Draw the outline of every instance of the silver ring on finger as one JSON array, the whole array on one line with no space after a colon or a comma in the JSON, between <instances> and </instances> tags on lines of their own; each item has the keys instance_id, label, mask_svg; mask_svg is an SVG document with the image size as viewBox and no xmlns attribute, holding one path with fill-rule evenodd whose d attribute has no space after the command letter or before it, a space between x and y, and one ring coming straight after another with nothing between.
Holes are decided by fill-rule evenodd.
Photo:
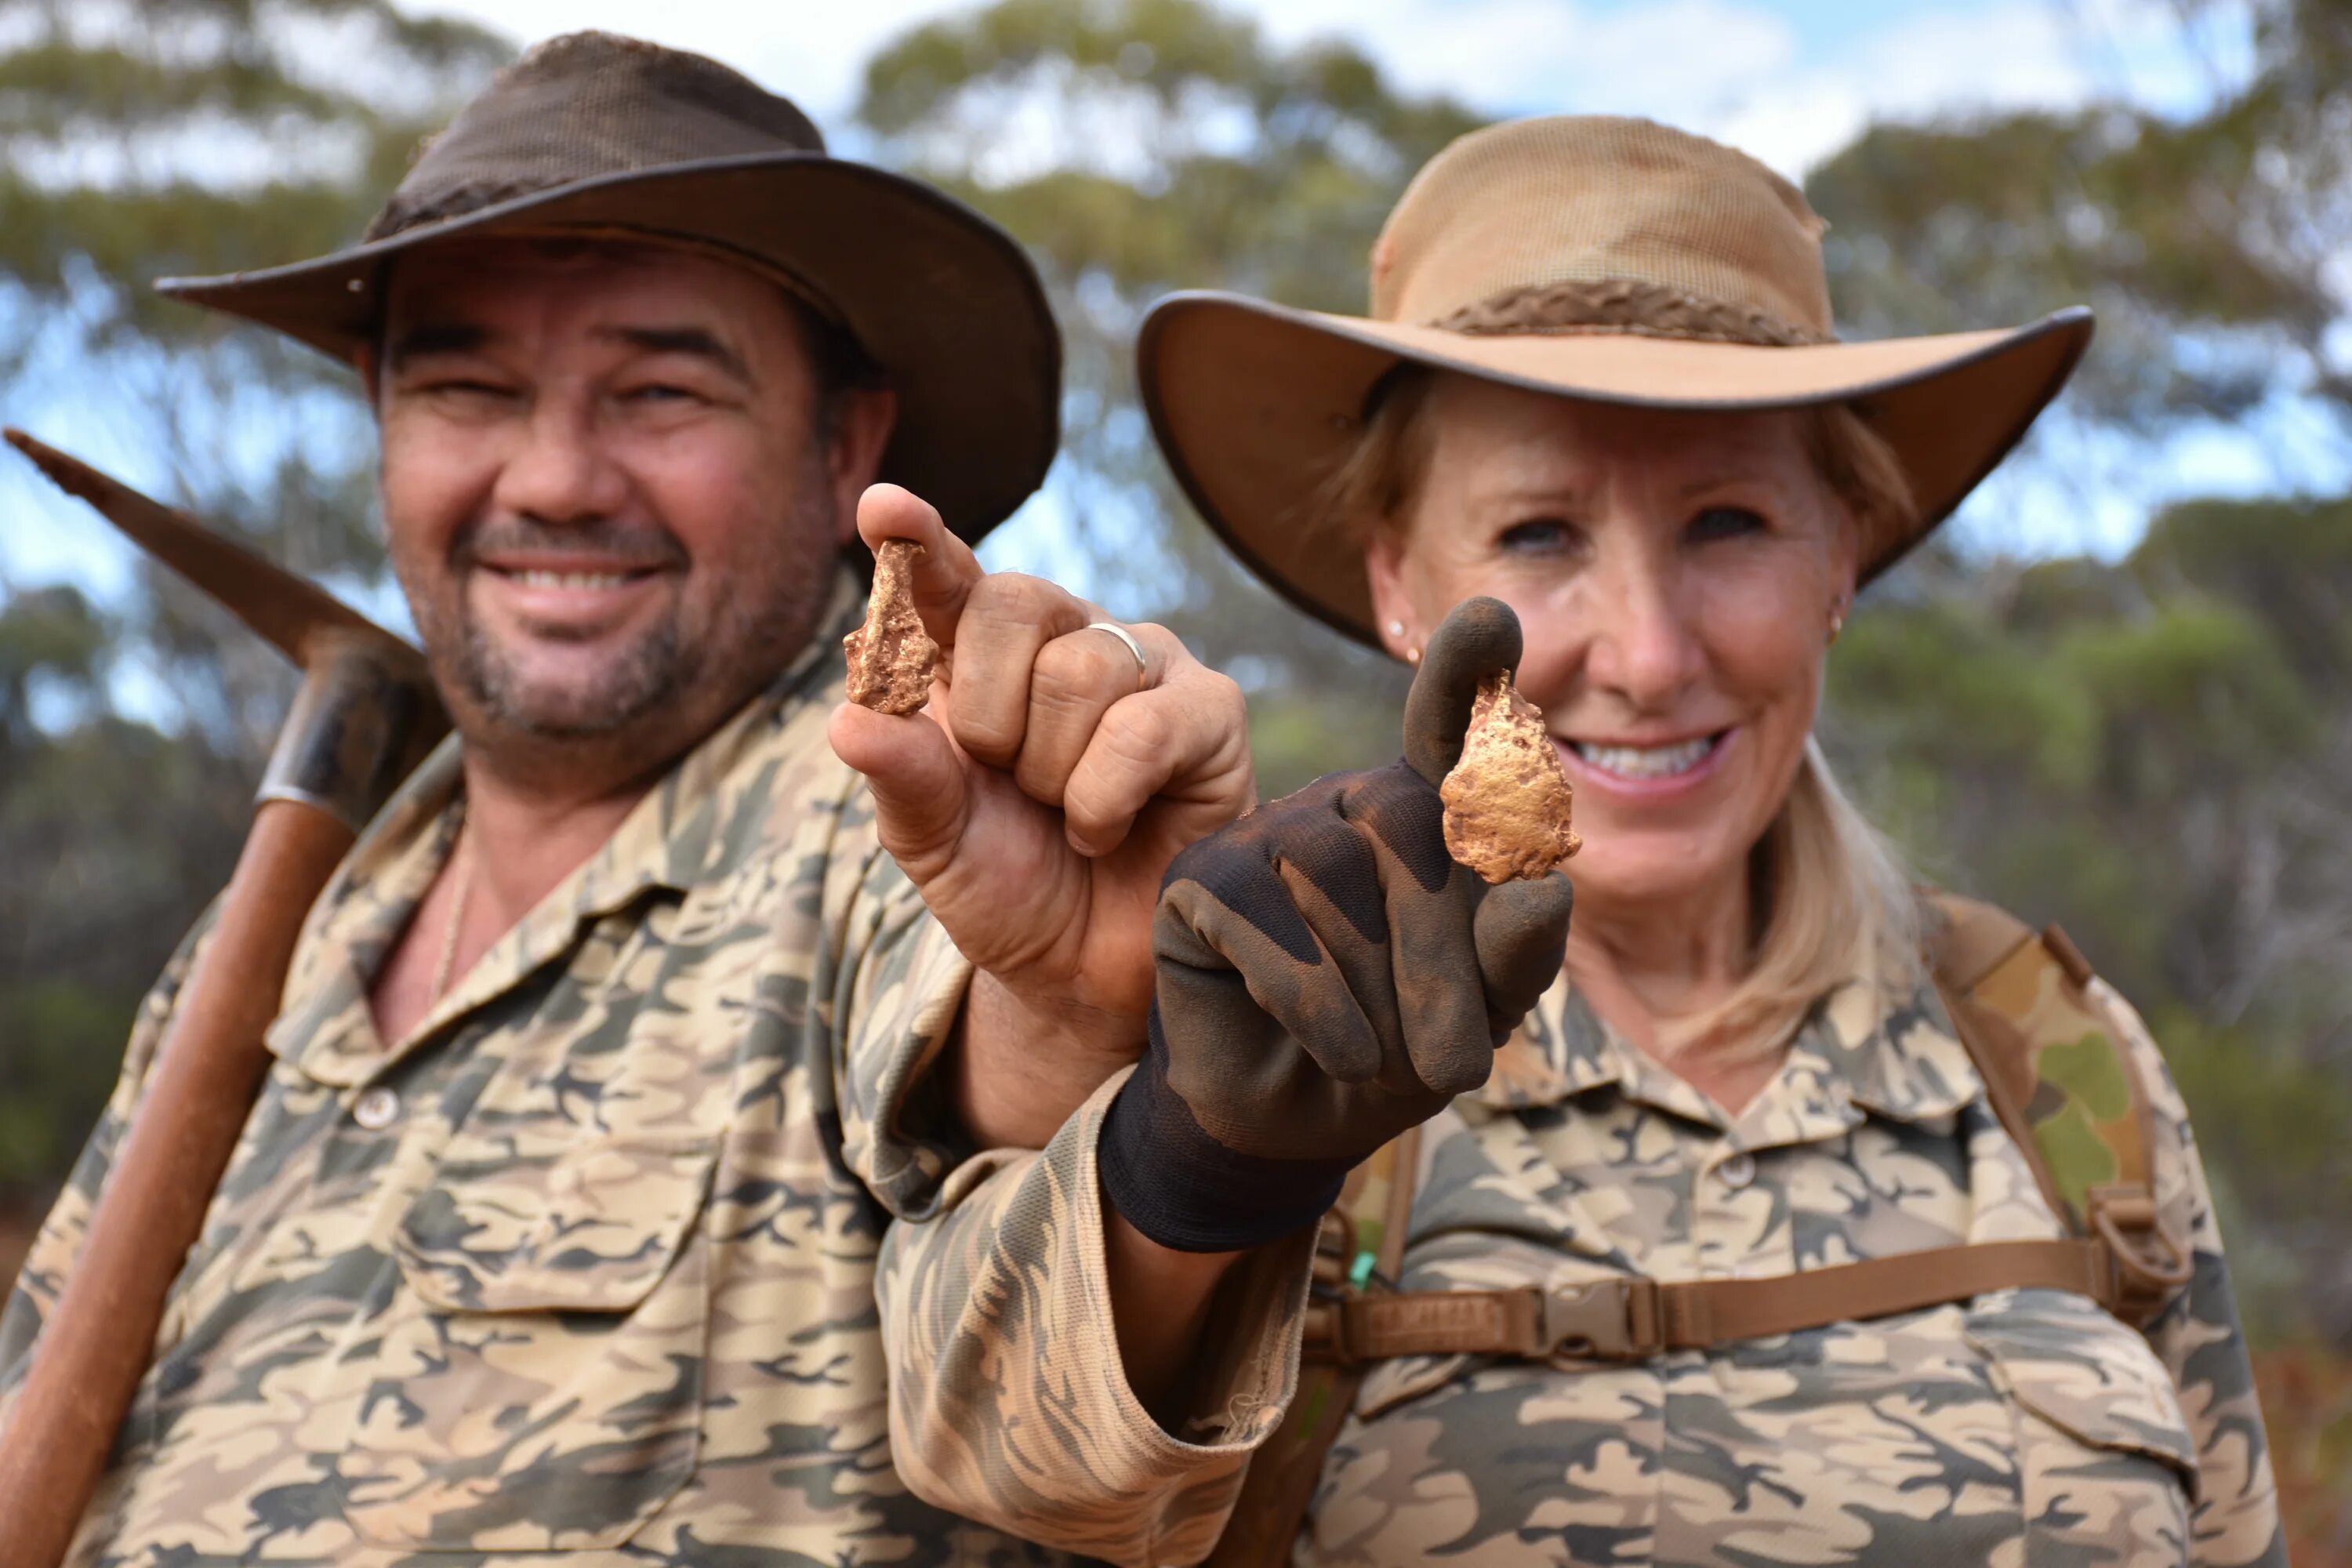
<instances>
[{"instance_id":1,"label":"silver ring on finger","mask_svg":"<svg viewBox=\"0 0 2352 1568\"><path fill-rule=\"evenodd\" d=\"M1081 629L1100 631L1111 635L1123 644L1135 658L1138 665L1137 693L1146 689L1149 678L1149 660L1146 652L1135 636L1126 626L1108 621L1093 621Z\"/></svg>"}]
</instances>

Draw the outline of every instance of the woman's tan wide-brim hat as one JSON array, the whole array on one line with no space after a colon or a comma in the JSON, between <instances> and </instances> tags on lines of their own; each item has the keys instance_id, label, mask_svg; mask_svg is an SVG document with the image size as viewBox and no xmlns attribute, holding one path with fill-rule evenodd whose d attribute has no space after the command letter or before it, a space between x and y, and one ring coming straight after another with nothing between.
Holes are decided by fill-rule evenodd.
<instances>
[{"instance_id":1,"label":"woman's tan wide-brim hat","mask_svg":"<svg viewBox=\"0 0 2352 1568\"><path fill-rule=\"evenodd\" d=\"M379 330L388 264L403 251L461 236L514 232L618 237L673 244L727 258L770 277L847 333L888 376L898 415L880 475L925 497L961 537L976 542L1040 484L1057 447L1061 342L1035 270L1014 240L971 209L913 180L827 154L821 133L795 106L709 58L609 34L584 31L544 42L502 73L428 143L357 246L315 260L224 277L163 279L162 293L268 325L349 363Z\"/></svg>"},{"instance_id":2,"label":"woman's tan wide-brim hat","mask_svg":"<svg viewBox=\"0 0 2352 1568\"><path fill-rule=\"evenodd\" d=\"M1500 125L1460 138L1416 175L1372 251L1370 320L1308 312L1224 292L1181 292L1154 306L1138 343L1141 393L1163 454L1203 518L1244 563L1302 609L1378 647L1361 543L1318 512L1318 492L1359 442L1375 388L1400 363L1416 363L1581 400L1666 409L1742 410L1850 403L1889 441L1905 466L1918 511L1910 533L1878 542L1862 567L1865 582L1904 553L1996 466L2063 384L2092 336L2089 310L2066 310L2023 328L1867 342L1835 341L1819 239L1825 226L1793 185L1742 153L1642 120L1564 116Z\"/></svg>"}]
</instances>

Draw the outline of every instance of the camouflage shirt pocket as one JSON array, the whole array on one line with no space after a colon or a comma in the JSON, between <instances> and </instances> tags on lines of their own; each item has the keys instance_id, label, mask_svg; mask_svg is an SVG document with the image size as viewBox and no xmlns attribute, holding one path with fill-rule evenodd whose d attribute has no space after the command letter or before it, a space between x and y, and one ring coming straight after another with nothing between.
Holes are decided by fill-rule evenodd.
<instances>
[{"instance_id":1,"label":"camouflage shirt pocket","mask_svg":"<svg viewBox=\"0 0 2352 1568\"><path fill-rule=\"evenodd\" d=\"M2028 1561L2053 1552L2088 1551L2100 1560L2134 1563L2189 1562L2189 1511L2196 1494L2198 1458L2178 1394L2165 1369L2143 1336L2085 1300L2053 1291L2021 1290L1988 1299L1967 1317L1966 1337L1991 1363L1998 1385L2016 1412L2018 1477L2029 1542Z\"/></svg>"},{"instance_id":2,"label":"camouflage shirt pocket","mask_svg":"<svg viewBox=\"0 0 2352 1568\"><path fill-rule=\"evenodd\" d=\"M403 1288L385 1313L373 1380L337 1470L346 1519L373 1545L431 1551L558 1551L624 1545L689 1479L699 1431L709 1291L709 1247L694 1233L707 1199L717 1150L710 1139L591 1136L534 1156L509 1141L459 1134L442 1155L436 1182L410 1206L393 1244Z\"/></svg>"}]
</instances>

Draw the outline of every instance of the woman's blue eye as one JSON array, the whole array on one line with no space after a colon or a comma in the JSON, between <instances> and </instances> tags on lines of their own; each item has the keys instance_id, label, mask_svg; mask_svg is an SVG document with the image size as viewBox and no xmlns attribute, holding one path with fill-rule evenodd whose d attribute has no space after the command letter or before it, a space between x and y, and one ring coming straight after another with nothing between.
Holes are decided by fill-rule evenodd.
<instances>
[{"instance_id":1,"label":"woman's blue eye","mask_svg":"<svg viewBox=\"0 0 2352 1568\"><path fill-rule=\"evenodd\" d=\"M1735 507L1714 507L1702 511L1690 523L1687 531L1690 540L1701 542L1740 536L1766 531L1767 524L1759 514L1748 509Z\"/></svg>"},{"instance_id":2,"label":"woman's blue eye","mask_svg":"<svg viewBox=\"0 0 2352 1568\"><path fill-rule=\"evenodd\" d=\"M1506 529L1499 537L1498 543L1505 552L1515 553L1553 553L1565 547L1569 539L1569 525L1559 520L1547 519L1524 521Z\"/></svg>"}]
</instances>

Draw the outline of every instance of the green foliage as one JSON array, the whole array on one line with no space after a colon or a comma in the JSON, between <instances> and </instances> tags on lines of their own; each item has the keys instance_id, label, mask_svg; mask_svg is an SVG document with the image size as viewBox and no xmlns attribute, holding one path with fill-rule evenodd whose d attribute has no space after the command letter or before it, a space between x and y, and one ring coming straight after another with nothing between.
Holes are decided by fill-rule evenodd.
<instances>
[{"instance_id":1,"label":"green foliage","mask_svg":"<svg viewBox=\"0 0 2352 1568\"><path fill-rule=\"evenodd\" d=\"M1898 615L1858 616L1835 661L1842 700L1885 715L1880 739L1888 751L1937 773L1959 757L1998 759L2038 785L2076 789L2087 784L2095 762L2097 714L2087 694L2065 680L2009 637L2003 627L1962 603L1932 601ZM1932 707L1912 700L1923 689L1937 693Z\"/></svg>"},{"instance_id":2,"label":"green foliage","mask_svg":"<svg viewBox=\"0 0 2352 1568\"><path fill-rule=\"evenodd\" d=\"M2083 626L2063 637L2049 654L2053 677L2100 711L2105 727L2105 793L2120 805L2170 804L2196 784L2235 776L2248 756L2292 757L2312 738L2307 699L2266 628L2246 610L2215 605L2168 605L2135 623Z\"/></svg>"},{"instance_id":3,"label":"green foliage","mask_svg":"<svg viewBox=\"0 0 2352 1568\"><path fill-rule=\"evenodd\" d=\"M34 982L0 996L0 1037L9 1047L0 1058L0 1194L37 1193L57 1180L79 1152L79 1142L103 1105L121 1054L121 1039L136 1006L137 994L108 997L69 982Z\"/></svg>"},{"instance_id":4,"label":"green foliage","mask_svg":"<svg viewBox=\"0 0 2352 1568\"><path fill-rule=\"evenodd\" d=\"M2284 500L2244 503L2200 501L2173 509L2156 519L2133 561L2133 573L2150 592L2201 590L2243 605L2259 605L2268 630L2299 680L2316 688L2352 681L2352 497L2326 501Z\"/></svg>"},{"instance_id":5,"label":"green foliage","mask_svg":"<svg viewBox=\"0 0 2352 1568\"><path fill-rule=\"evenodd\" d=\"M2342 1217L2352 1209L2352 1166L2342 1158L2346 1128L2352 1127L2352 1090L2340 1072L2315 1066L2259 1027L2221 1027L2194 1009L2175 1004L2149 1016L2164 1046L2168 1063L2194 1116L2244 1316L2256 1342L2305 1342L2326 1334L2341 1345L2341 1326L2330 1320L2339 1283L2320 1265L2322 1258L2340 1258ZM2352 1471L2336 1468L2337 1485Z\"/></svg>"}]
</instances>

